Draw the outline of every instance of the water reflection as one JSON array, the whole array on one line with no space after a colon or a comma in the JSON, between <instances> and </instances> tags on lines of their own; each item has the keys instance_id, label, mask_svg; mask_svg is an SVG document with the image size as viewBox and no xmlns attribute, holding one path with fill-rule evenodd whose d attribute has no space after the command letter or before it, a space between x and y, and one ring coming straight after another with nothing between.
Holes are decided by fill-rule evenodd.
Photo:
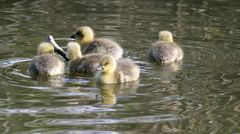
<instances>
[{"instance_id":1,"label":"water reflection","mask_svg":"<svg viewBox=\"0 0 240 134\"><path fill-rule=\"evenodd\" d=\"M15 134L30 134L37 133L52 134L120 134L119 132L115 131L102 131L86 130L58 130L54 131L44 130L46 131L42 130L34 130L36 131L19 132Z\"/></svg>"},{"instance_id":2,"label":"water reflection","mask_svg":"<svg viewBox=\"0 0 240 134\"><path fill-rule=\"evenodd\" d=\"M0 133L239 133L239 85L239 59L240 55L239 34L239 2L232 0L207 0L193 1L179 0L175 1L163 0L132 0L128 1L116 0L112 1L106 0L96 1L86 0L66 2L62 0L56 1L34 0L17 0L13 1L1 1L0 22L0 54L0 125ZM124 56L134 59L141 68L141 74L139 84L126 86L122 85L101 86L95 85L92 77L86 76L70 76L66 74L63 78L50 80L32 80L27 69L28 64L35 52L38 43L44 41L47 35L52 34L57 37L68 37L77 26L88 25L94 29L99 37L108 37L114 39L122 45L125 52ZM176 65L159 66L148 62L145 58L146 52L160 30L172 30L177 42L182 46L185 53L183 63Z\"/></svg>"},{"instance_id":3,"label":"water reflection","mask_svg":"<svg viewBox=\"0 0 240 134\"><path fill-rule=\"evenodd\" d=\"M102 103L103 104L109 105L112 104L116 104L117 102L117 96L120 95L124 95L137 93L136 92L139 85L139 80L136 81L132 82L121 83L115 84L107 84L97 83L97 87L100 88L101 92L101 98L100 96Z\"/></svg>"},{"instance_id":4,"label":"water reflection","mask_svg":"<svg viewBox=\"0 0 240 134\"><path fill-rule=\"evenodd\" d=\"M174 116L176 115L158 115L156 116L148 116L136 117L117 119L41 119L26 123L27 126L32 126L30 127L39 126L46 126L44 125L51 126L73 126L88 125L113 124L124 123L128 124L135 123L150 123L161 122L177 120L178 117Z\"/></svg>"},{"instance_id":5,"label":"water reflection","mask_svg":"<svg viewBox=\"0 0 240 134\"><path fill-rule=\"evenodd\" d=\"M55 76L38 76L32 77L32 80L35 81L37 87L37 85L40 87L47 87L45 86L50 87L60 87L64 86L64 81L63 83L64 77L63 75L57 75Z\"/></svg>"},{"instance_id":6,"label":"water reflection","mask_svg":"<svg viewBox=\"0 0 240 134\"><path fill-rule=\"evenodd\" d=\"M157 64L154 64L159 71L162 72L169 73L170 74L175 72L179 72L177 71L181 70L183 62L184 61L178 61L180 62L176 62L165 64L159 64L161 65Z\"/></svg>"}]
</instances>

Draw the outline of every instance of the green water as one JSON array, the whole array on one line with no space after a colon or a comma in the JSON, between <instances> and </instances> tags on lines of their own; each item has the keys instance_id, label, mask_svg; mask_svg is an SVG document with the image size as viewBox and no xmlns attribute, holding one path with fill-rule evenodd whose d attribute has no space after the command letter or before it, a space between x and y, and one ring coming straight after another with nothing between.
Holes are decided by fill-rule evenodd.
<instances>
[{"instance_id":1,"label":"green water","mask_svg":"<svg viewBox=\"0 0 240 134\"><path fill-rule=\"evenodd\" d=\"M25 0L20 1L14 0L10 1L2 0L0 4L0 133L6 134L11 133L42 133L53 134L57 133L82 134L120 134L174 133L195 134L240 134L240 70L240 44L239 40L240 36L240 2L236 0L197 0L111 0L73 0L69 1ZM95 85L92 77L86 76L71 76L67 74L60 78L42 79L33 80L29 75L27 68L30 60L36 55L36 48L39 43L46 40L47 35L51 34L55 37L69 37L77 26L88 25L94 29L97 37L109 37L121 44L124 49L124 57L132 58L141 67L141 73L139 81L135 83L127 83L119 85ZM175 41L180 44L186 54L181 64L174 64L167 66L158 66L147 61L145 56L148 48L157 39L159 30L168 30L173 32ZM61 46L65 48L67 41L57 41Z\"/></svg>"}]
</instances>

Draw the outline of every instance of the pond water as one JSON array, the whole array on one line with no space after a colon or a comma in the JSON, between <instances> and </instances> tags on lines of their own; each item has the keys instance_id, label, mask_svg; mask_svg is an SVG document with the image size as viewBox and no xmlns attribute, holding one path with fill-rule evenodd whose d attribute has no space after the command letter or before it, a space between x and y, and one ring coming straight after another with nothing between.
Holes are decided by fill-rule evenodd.
<instances>
[{"instance_id":1,"label":"pond water","mask_svg":"<svg viewBox=\"0 0 240 134\"><path fill-rule=\"evenodd\" d=\"M100 133L107 134L159 133L220 134L235 134L240 133L240 46L240 2L236 0L128 0L74 0L68 1L60 0L56 1L40 0L1 0L0 7L0 134L13 133L35 134L43 133L96 134ZM109 37L121 44L124 49L124 57L132 58L141 68L141 75L139 81L132 83L127 83L119 85L95 85L93 78L89 76L71 76L67 74L62 77L33 79L29 76L28 67L29 62L36 54L37 45L41 42L46 40L47 35L51 34L55 37L69 37L77 26L88 25L94 29L97 37ZM185 53L183 63L160 66L148 62L145 55L151 44L156 41L160 30L168 30L173 32L175 41L181 45ZM61 46L65 48L67 41L57 41Z\"/></svg>"}]
</instances>

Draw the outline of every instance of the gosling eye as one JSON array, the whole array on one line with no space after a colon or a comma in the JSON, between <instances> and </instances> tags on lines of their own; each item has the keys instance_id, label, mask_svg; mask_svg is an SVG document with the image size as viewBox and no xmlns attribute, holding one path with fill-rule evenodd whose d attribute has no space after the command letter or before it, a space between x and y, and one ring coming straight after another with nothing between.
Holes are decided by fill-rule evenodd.
<instances>
[{"instance_id":1,"label":"gosling eye","mask_svg":"<svg viewBox=\"0 0 240 134\"><path fill-rule=\"evenodd\" d=\"M76 31L76 36L83 37L85 36L79 31L77 33Z\"/></svg>"},{"instance_id":2,"label":"gosling eye","mask_svg":"<svg viewBox=\"0 0 240 134\"><path fill-rule=\"evenodd\" d=\"M104 66L108 65L108 62L106 62L103 64Z\"/></svg>"},{"instance_id":3,"label":"gosling eye","mask_svg":"<svg viewBox=\"0 0 240 134\"><path fill-rule=\"evenodd\" d=\"M79 30L77 33L76 31L76 35L80 35L80 34Z\"/></svg>"}]
</instances>

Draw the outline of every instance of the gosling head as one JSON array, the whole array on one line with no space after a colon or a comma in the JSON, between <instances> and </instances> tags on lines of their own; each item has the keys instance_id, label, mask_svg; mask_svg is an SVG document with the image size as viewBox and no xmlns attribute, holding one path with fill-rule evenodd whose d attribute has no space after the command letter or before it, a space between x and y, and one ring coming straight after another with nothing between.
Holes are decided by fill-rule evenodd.
<instances>
[{"instance_id":1,"label":"gosling head","mask_svg":"<svg viewBox=\"0 0 240 134\"><path fill-rule=\"evenodd\" d=\"M100 70L104 73L113 73L115 70L117 66L116 60L111 56L109 55L105 55L107 56L104 56L101 58L99 68L98 66L97 70Z\"/></svg>"},{"instance_id":2,"label":"gosling head","mask_svg":"<svg viewBox=\"0 0 240 134\"><path fill-rule=\"evenodd\" d=\"M78 27L75 34L70 37L76 39L76 41L82 45L87 44L89 42L93 41L94 39L94 33L92 29L90 27L86 26L81 26L83 27Z\"/></svg>"},{"instance_id":3,"label":"gosling head","mask_svg":"<svg viewBox=\"0 0 240 134\"><path fill-rule=\"evenodd\" d=\"M69 42L67 45L67 58L69 58L69 60L74 60L78 58L82 57L81 48L79 44L75 42Z\"/></svg>"},{"instance_id":4,"label":"gosling head","mask_svg":"<svg viewBox=\"0 0 240 134\"><path fill-rule=\"evenodd\" d=\"M160 31L159 34L159 40L171 43L173 42L173 37L171 32L167 31Z\"/></svg>"},{"instance_id":5,"label":"gosling head","mask_svg":"<svg viewBox=\"0 0 240 134\"><path fill-rule=\"evenodd\" d=\"M54 52L54 48L51 43L45 42L43 42L39 44L37 52L38 55L47 54L53 54Z\"/></svg>"}]
</instances>

